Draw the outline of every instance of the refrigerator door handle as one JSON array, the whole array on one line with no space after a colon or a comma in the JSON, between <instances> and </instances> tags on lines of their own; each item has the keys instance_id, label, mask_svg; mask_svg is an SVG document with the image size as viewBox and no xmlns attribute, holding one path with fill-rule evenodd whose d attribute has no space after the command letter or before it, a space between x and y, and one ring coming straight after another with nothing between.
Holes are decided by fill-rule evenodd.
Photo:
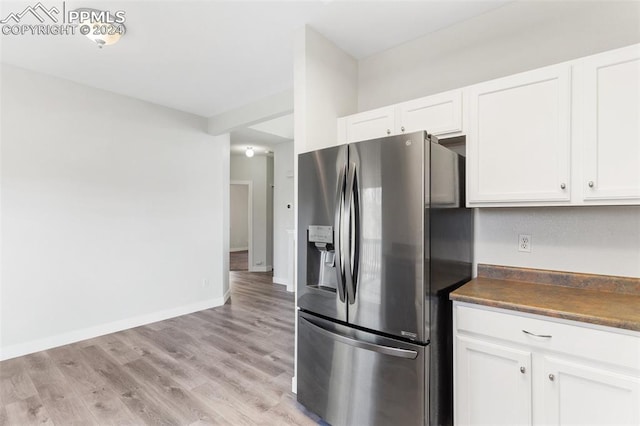
<instances>
[{"instance_id":1,"label":"refrigerator door handle","mask_svg":"<svg viewBox=\"0 0 640 426\"><path fill-rule=\"evenodd\" d=\"M336 194L335 211L334 236L334 246L336 263L337 287L340 301L345 303L345 280L344 276L346 273L345 265L342 259L343 250L342 249L342 207L344 202L346 182L345 183L346 173L346 166L342 166L339 174Z\"/></svg>"},{"instance_id":2,"label":"refrigerator door handle","mask_svg":"<svg viewBox=\"0 0 640 426\"><path fill-rule=\"evenodd\" d=\"M303 321L307 324L312 327L318 332L334 340L354 347L371 351L400 358L411 359L416 359L418 355L417 351L376 344L354 339L326 329L320 325L305 318L300 317L299 319Z\"/></svg>"},{"instance_id":3,"label":"refrigerator door handle","mask_svg":"<svg viewBox=\"0 0 640 426\"><path fill-rule=\"evenodd\" d=\"M344 252L346 285L347 295L349 304L355 303L355 295L358 264L359 234L359 217L357 193L357 184L356 163L350 161L349 166L347 182L347 189L345 201L345 210L344 217L347 223L346 230L347 235L342 241L348 245L342 248Z\"/></svg>"}]
</instances>

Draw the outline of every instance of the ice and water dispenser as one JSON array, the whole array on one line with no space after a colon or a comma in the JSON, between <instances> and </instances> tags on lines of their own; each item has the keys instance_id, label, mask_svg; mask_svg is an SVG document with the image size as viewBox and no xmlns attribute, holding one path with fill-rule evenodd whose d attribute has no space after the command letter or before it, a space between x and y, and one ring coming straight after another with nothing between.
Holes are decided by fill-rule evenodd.
<instances>
[{"instance_id":1,"label":"ice and water dispenser","mask_svg":"<svg viewBox=\"0 0 640 426\"><path fill-rule=\"evenodd\" d=\"M308 227L307 238L307 282L310 286L325 290L336 292L337 286L336 268L336 263L334 247L334 238L333 227L329 226L324 226L312 225Z\"/></svg>"}]
</instances>

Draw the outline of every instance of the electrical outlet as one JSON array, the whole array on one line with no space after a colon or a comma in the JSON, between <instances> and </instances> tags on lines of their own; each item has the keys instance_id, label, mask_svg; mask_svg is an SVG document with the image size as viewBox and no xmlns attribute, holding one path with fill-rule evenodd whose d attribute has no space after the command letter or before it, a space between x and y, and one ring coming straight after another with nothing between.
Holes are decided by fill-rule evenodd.
<instances>
[{"instance_id":1,"label":"electrical outlet","mask_svg":"<svg viewBox=\"0 0 640 426\"><path fill-rule=\"evenodd\" d=\"M524 234L520 234L518 237L518 250L522 252L531 252L532 241L531 240L531 235Z\"/></svg>"},{"instance_id":2,"label":"electrical outlet","mask_svg":"<svg viewBox=\"0 0 640 426\"><path fill-rule=\"evenodd\" d=\"M205 288L209 286L209 280L207 279L203 279L202 282L202 287Z\"/></svg>"}]
</instances>

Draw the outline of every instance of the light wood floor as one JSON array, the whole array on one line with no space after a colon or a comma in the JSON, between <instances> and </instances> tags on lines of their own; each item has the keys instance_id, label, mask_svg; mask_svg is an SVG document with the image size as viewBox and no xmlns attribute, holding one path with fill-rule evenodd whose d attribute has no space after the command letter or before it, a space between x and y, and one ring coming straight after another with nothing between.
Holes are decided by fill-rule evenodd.
<instances>
[{"instance_id":1,"label":"light wood floor","mask_svg":"<svg viewBox=\"0 0 640 426\"><path fill-rule=\"evenodd\" d=\"M1 362L0 367L0 425L140 424L165 425L218 424L243 425L278 425L282 424L313 425L314 421L305 415L290 391L293 372L294 310L293 296L285 291L284 287L271 284L271 274L231 272L231 302L224 306Z\"/></svg>"}]
</instances>

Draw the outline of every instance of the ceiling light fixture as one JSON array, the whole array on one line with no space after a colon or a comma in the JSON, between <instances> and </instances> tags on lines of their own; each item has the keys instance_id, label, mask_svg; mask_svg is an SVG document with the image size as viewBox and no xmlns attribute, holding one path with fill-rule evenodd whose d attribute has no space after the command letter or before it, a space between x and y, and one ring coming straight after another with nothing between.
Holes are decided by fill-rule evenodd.
<instances>
[{"instance_id":1,"label":"ceiling light fixture","mask_svg":"<svg viewBox=\"0 0 640 426\"><path fill-rule=\"evenodd\" d=\"M107 11L102 11L95 9L85 8L81 8L73 11L69 14L76 19L80 34L84 35L95 43L101 48L106 45L112 45L118 42L125 33L126 29L123 17L116 14L116 16Z\"/></svg>"},{"instance_id":2,"label":"ceiling light fixture","mask_svg":"<svg viewBox=\"0 0 640 426\"><path fill-rule=\"evenodd\" d=\"M247 147L245 153L246 156L250 158L254 156L254 151L252 147Z\"/></svg>"}]
</instances>

